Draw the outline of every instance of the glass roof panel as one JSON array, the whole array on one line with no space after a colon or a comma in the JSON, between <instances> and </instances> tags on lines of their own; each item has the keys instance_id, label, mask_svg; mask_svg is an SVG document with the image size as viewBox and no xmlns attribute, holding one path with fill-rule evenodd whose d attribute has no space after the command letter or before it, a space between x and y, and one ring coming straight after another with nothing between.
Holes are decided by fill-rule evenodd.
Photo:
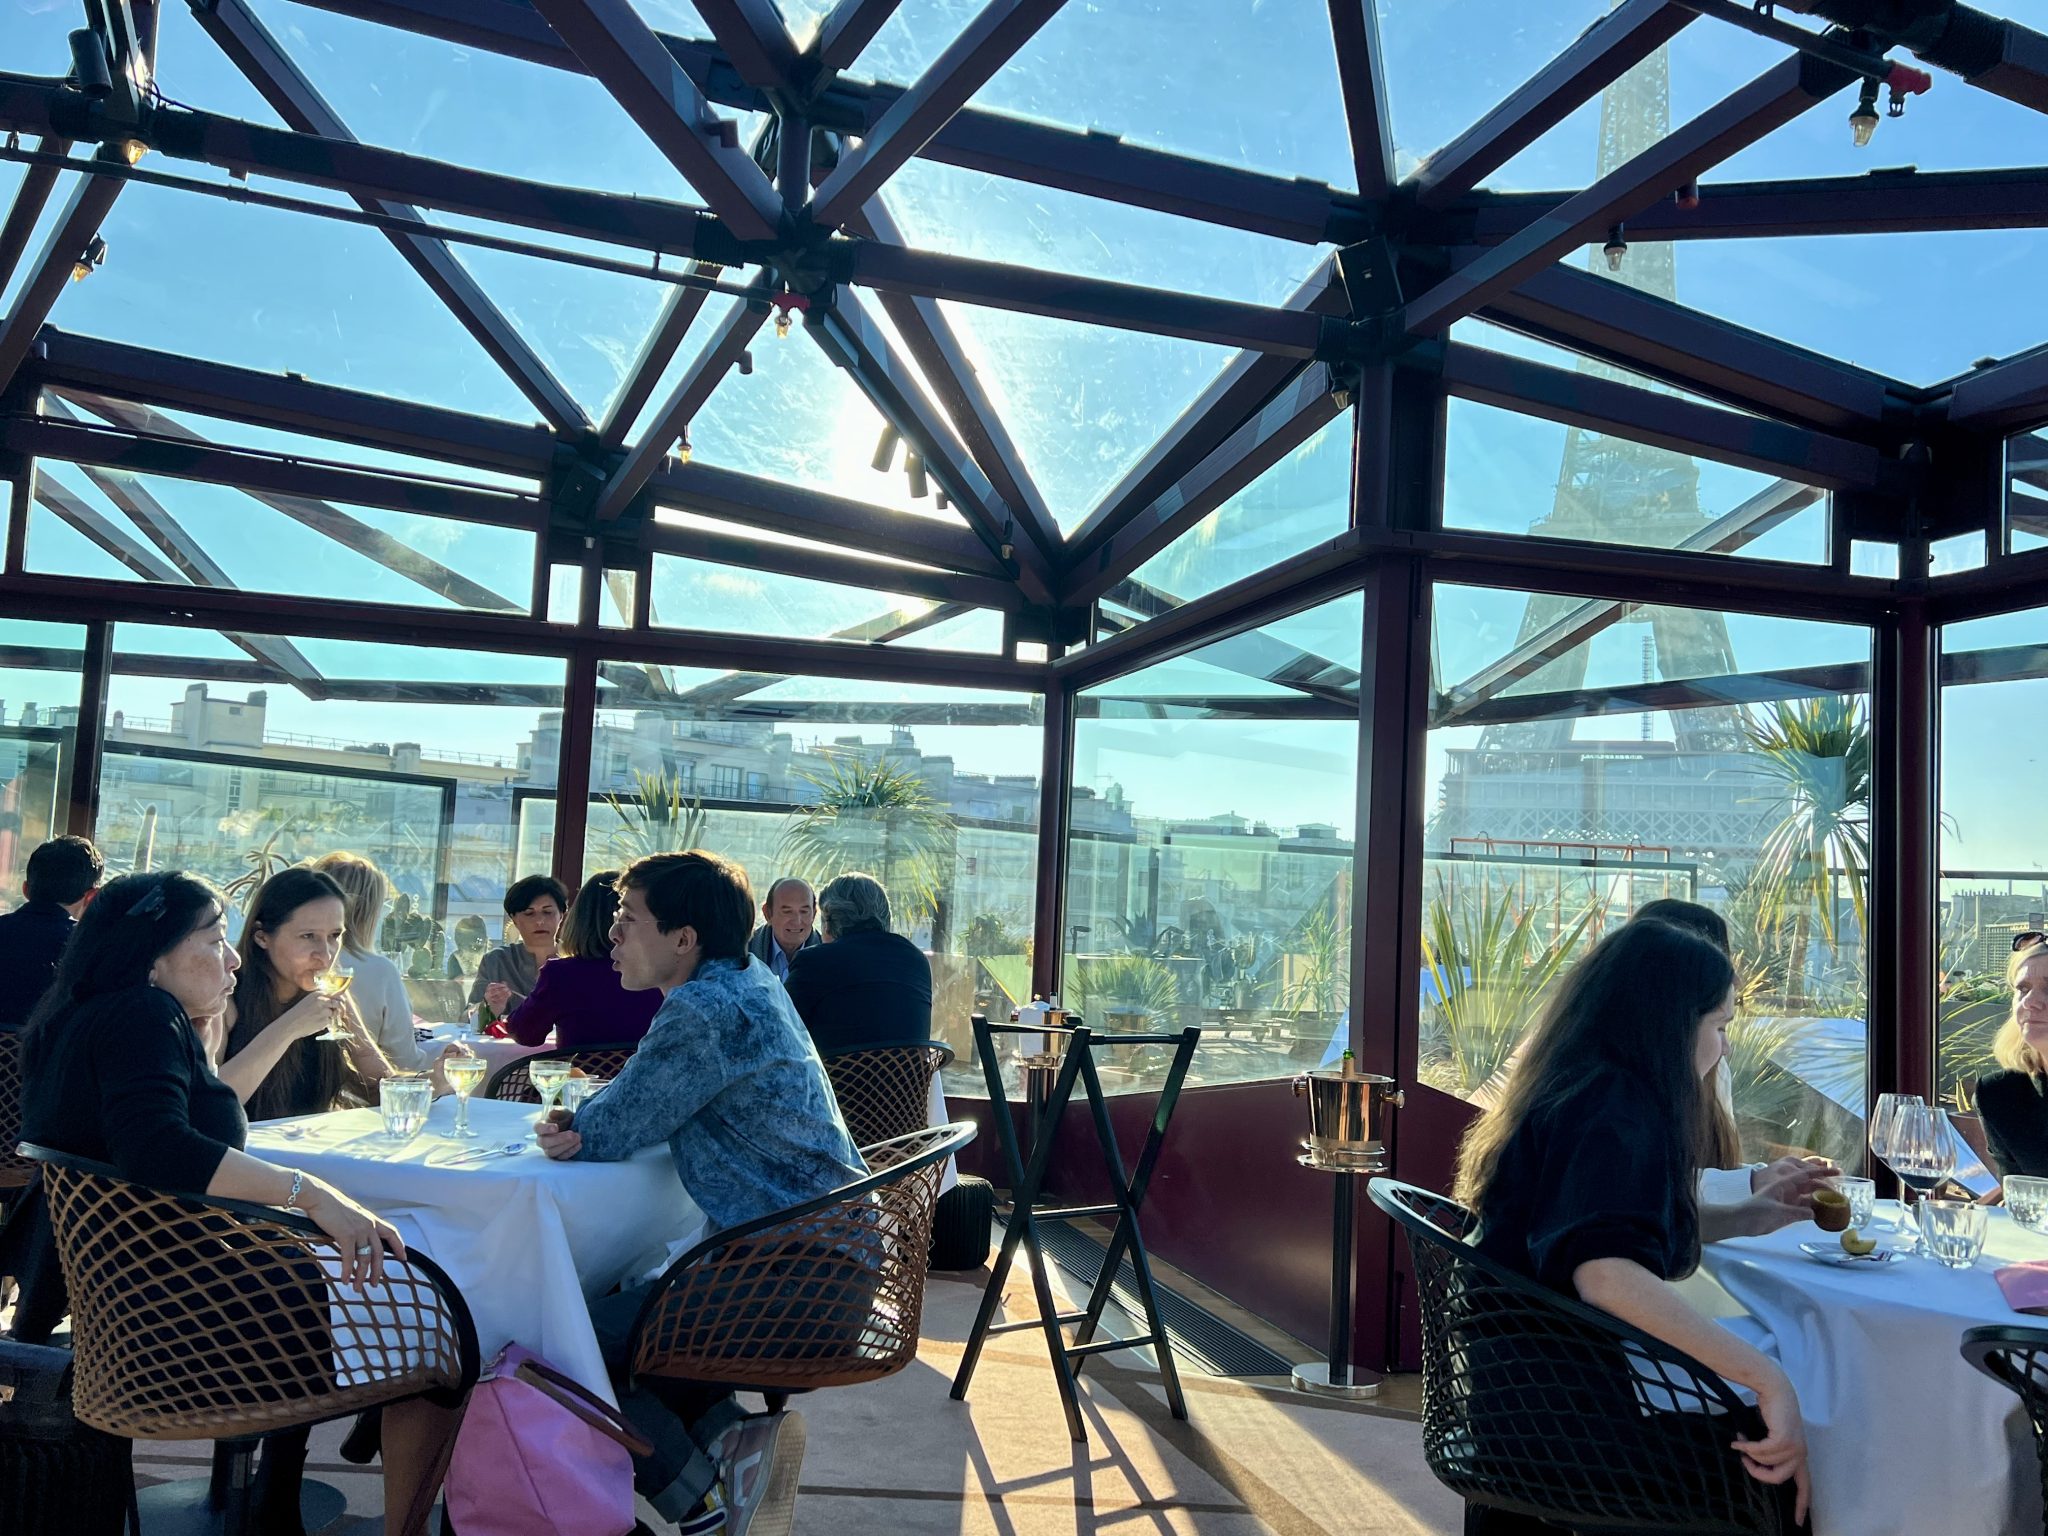
<instances>
[{"instance_id":1,"label":"glass roof panel","mask_svg":"<svg viewBox=\"0 0 2048 1536\"><path fill-rule=\"evenodd\" d=\"M1508 327L1470 317L1455 321L1449 334L1452 340L1563 369L1582 370L1638 388L1743 415L1757 414L1705 395L1692 393L1659 380L1521 333Z\"/></svg>"},{"instance_id":2,"label":"glass roof panel","mask_svg":"<svg viewBox=\"0 0 2048 1536\"><path fill-rule=\"evenodd\" d=\"M908 245L925 250L1275 306L1283 303L1323 258L1319 248L914 158L890 179L884 195Z\"/></svg>"},{"instance_id":3,"label":"glass roof panel","mask_svg":"<svg viewBox=\"0 0 2048 1536\"><path fill-rule=\"evenodd\" d=\"M87 281L68 285L51 318L64 329L272 372L297 372L327 382L519 421L535 420L534 409L377 231L136 184L123 191L104 227L109 258Z\"/></svg>"},{"instance_id":4,"label":"glass roof panel","mask_svg":"<svg viewBox=\"0 0 2048 1536\"><path fill-rule=\"evenodd\" d=\"M795 638L838 639L885 643L901 640L935 646L937 625L925 623L942 605L930 600L656 552L652 604L657 624L666 613L670 626L748 634L776 634ZM1000 650L1000 622L992 646L938 645L947 649ZM938 622L949 623L958 615L950 612Z\"/></svg>"},{"instance_id":5,"label":"glass roof panel","mask_svg":"<svg viewBox=\"0 0 2048 1536\"><path fill-rule=\"evenodd\" d=\"M1201 343L946 302L944 307L996 408L1063 531L1075 528L1198 395L1233 354L1229 349Z\"/></svg>"},{"instance_id":6,"label":"glass roof panel","mask_svg":"<svg viewBox=\"0 0 2048 1536\"><path fill-rule=\"evenodd\" d=\"M1319 0L1099 0L1093 4L1064 6L972 99L978 108L1108 133L1206 160L1351 188L1356 180L1347 140L1326 4ZM907 0L855 63L854 72L906 84L916 80L981 8L977 0Z\"/></svg>"}]
</instances>

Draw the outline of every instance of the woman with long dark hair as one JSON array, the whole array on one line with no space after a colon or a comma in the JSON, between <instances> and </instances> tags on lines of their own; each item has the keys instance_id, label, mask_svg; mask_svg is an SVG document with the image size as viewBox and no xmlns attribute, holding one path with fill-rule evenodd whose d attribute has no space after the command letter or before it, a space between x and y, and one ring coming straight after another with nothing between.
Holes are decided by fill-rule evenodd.
<instances>
[{"instance_id":1,"label":"woman with long dark hair","mask_svg":"<svg viewBox=\"0 0 2048 1536\"><path fill-rule=\"evenodd\" d=\"M234 992L241 961L227 940L223 899L207 882L181 871L122 877L108 884L78 925L53 984L31 1019L25 1041L24 1140L112 1165L123 1178L153 1186L297 1209L336 1243L334 1276L344 1286L381 1279L385 1252L404 1257L403 1241L389 1223L317 1178L246 1154L247 1123L238 1093L213 1072L197 1025L219 1017ZM386 1509L404 1512L435 1467L458 1414L415 1398L387 1409ZM291 1476L280 1484L295 1520L297 1471L304 1445L303 1431L285 1434Z\"/></svg>"},{"instance_id":2,"label":"woman with long dark hair","mask_svg":"<svg viewBox=\"0 0 2048 1536\"><path fill-rule=\"evenodd\" d=\"M645 1036L664 995L659 989L631 992L624 990L612 961L611 931L620 902L614 885L620 871L606 869L590 877L575 898L561 931L561 954L541 964L531 992L503 1020L508 1035L524 1045L541 1046L552 1028L557 1049L635 1042Z\"/></svg>"},{"instance_id":3,"label":"woman with long dark hair","mask_svg":"<svg viewBox=\"0 0 2048 1536\"><path fill-rule=\"evenodd\" d=\"M1797 1218L1787 1206L1754 1199L1732 1207L1700 1206L1696 1178L1710 1141L1704 1082L1723 1059L1734 1006L1734 972L1727 954L1699 934L1662 922L1637 920L1608 935L1567 975L1530 1040L1502 1098L1470 1129L1460 1150L1457 1193L1479 1215L1478 1249L1496 1261L1640 1327L1757 1394L1757 1417L1730 1436L1731 1449L1759 1481L1794 1488L1795 1519L1803 1520L1807 1501L1806 1446L1796 1393L1778 1364L1693 1310L1668 1284L1698 1267L1701 1241L1768 1231Z\"/></svg>"}]
</instances>

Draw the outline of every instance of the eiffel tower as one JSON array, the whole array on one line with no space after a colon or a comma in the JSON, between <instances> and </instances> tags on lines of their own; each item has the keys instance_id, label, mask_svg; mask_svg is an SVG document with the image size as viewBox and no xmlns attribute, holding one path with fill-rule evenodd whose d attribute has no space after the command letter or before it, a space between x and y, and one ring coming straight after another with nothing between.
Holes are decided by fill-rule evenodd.
<instances>
[{"instance_id":1,"label":"eiffel tower","mask_svg":"<svg viewBox=\"0 0 2048 1536\"><path fill-rule=\"evenodd\" d=\"M1675 546L1710 521L1700 505L1698 467L1689 456L1574 427L1569 430L1551 513L1531 529L1532 535L1667 547ZM1661 48L1603 92L1598 167L1602 177L1663 138L1670 126L1668 50ZM1718 611L1660 609L1638 617L1650 627L1657 674L1665 679L1725 676L1736 670L1725 624ZM1492 725L1482 733L1479 755L1495 771L1515 772L1512 753L1559 751L1572 741L1574 721L1563 719ZM1674 711L1676 746L1685 753L1740 750L1740 713L1731 707ZM1662 298L1675 299L1674 248L1672 242L1648 242L1629 248L1617 280ZM1584 685L1589 644L1582 642L1530 675L1515 692L1576 690ZM1532 594L1525 609L1517 644L1526 644L1577 606L1579 599ZM1617 371L1587 359L1580 371L1618 379Z\"/></svg>"}]
</instances>

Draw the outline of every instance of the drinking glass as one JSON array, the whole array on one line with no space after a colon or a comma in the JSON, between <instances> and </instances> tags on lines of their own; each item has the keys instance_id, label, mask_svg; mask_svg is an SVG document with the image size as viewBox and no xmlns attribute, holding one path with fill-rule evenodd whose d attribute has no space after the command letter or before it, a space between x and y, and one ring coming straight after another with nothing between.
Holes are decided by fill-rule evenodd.
<instances>
[{"instance_id":1,"label":"drinking glass","mask_svg":"<svg viewBox=\"0 0 2048 1536\"><path fill-rule=\"evenodd\" d=\"M468 1114L470 1097L486 1076L487 1065L482 1057L465 1053L446 1057L442 1064L444 1074L457 1099L458 1107L453 1128L449 1134L457 1138L475 1138L479 1133L470 1126Z\"/></svg>"},{"instance_id":2,"label":"drinking glass","mask_svg":"<svg viewBox=\"0 0 2048 1536\"><path fill-rule=\"evenodd\" d=\"M528 1066L529 1080L542 1097L541 1117L545 1118L552 1110L571 1069L571 1064L566 1058L537 1059Z\"/></svg>"},{"instance_id":3,"label":"drinking glass","mask_svg":"<svg viewBox=\"0 0 2048 1536\"><path fill-rule=\"evenodd\" d=\"M432 1100L432 1079L425 1073L391 1073L379 1081L379 1100L385 1133L392 1140L406 1142L417 1136L425 1124Z\"/></svg>"},{"instance_id":4,"label":"drinking glass","mask_svg":"<svg viewBox=\"0 0 2048 1536\"><path fill-rule=\"evenodd\" d=\"M1902 1107L1922 1104L1921 1096L1912 1094L1880 1093L1875 1101L1867 1123L1868 1144L1872 1153L1879 1161L1889 1165L1891 1160L1892 1143L1898 1120L1898 1112ZM1894 1230L1901 1224L1887 1221L1886 1230ZM1902 1218L1904 1204L1901 1200Z\"/></svg>"},{"instance_id":5,"label":"drinking glass","mask_svg":"<svg viewBox=\"0 0 2048 1536\"><path fill-rule=\"evenodd\" d=\"M1920 1193L1922 1209L1933 1191L1956 1170L1955 1140L1945 1109L1918 1103L1902 1105L1896 1113L1891 1133L1891 1150L1887 1163L1904 1184ZM1929 1252L1923 1223L1914 1251L1924 1254Z\"/></svg>"},{"instance_id":6,"label":"drinking glass","mask_svg":"<svg viewBox=\"0 0 2048 1536\"><path fill-rule=\"evenodd\" d=\"M2021 1225L2035 1232L2048 1232L2048 1178L2016 1175L2006 1177L2003 1182L2005 1204L2013 1219Z\"/></svg>"},{"instance_id":7,"label":"drinking glass","mask_svg":"<svg viewBox=\"0 0 2048 1536\"><path fill-rule=\"evenodd\" d=\"M1923 1240L1932 1257L1950 1268L1967 1269L1973 1265L1983 1249L1987 1222L1985 1208L1972 1202L1923 1198L1919 1207Z\"/></svg>"},{"instance_id":8,"label":"drinking glass","mask_svg":"<svg viewBox=\"0 0 2048 1536\"><path fill-rule=\"evenodd\" d=\"M353 979L353 969L342 965L337 961L315 976L314 992L323 997L339 997L347 991ZM348 1041L351 1037L346 1030L335 1024L311 1038L323 1041Z\"/></svg>"},{"instance_id":9,"label":"drinking glass","mask_svg":"<svg viewBox=\"0 0 2048 1536\"><path fill-rule=\"evenodd\" d=\"M568 1076L561 1084L560 1103L573 1117L587 1100L602 1084L600 1080L586 1076Z\"/></svg>"},{"instance_id":10,"label":"drinking glass","mask_svg":"<svg viewBox=\"0 0 2048 1536\"><path fill-rule=\"evenodd\" d=\"M1875 1184L1873 1180L1861 1177L1844 1175L1825 1181L1842 1194L1849 1204L1851 1226L1860 1230L1871 1222L1875 1205Z\"/></svg>"}]
</instances>

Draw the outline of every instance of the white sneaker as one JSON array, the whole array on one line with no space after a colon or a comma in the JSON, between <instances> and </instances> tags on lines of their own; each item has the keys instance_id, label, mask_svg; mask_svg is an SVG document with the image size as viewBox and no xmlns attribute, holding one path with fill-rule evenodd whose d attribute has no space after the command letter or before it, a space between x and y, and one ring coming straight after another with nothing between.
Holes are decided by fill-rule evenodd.
<instances>
[{"instance_id":1,"label":"white sneaker","mask_svg":"<svg viewBox=\"0 0 2048 1536\"><path fill-rule=\"evenodd\" d=\"M790 1536L807 1430L802 1416L794 1411L751 1416L728 1429L719 1439L715 1449L719 1484L725 1508L727 1536Z\"/></svg>"}]
</instances>

